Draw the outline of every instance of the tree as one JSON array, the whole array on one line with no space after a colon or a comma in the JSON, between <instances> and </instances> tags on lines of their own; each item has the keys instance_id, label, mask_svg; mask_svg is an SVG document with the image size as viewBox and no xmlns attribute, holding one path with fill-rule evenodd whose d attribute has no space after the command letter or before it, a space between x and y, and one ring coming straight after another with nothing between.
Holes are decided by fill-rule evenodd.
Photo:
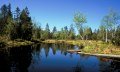
<instances>
[{"instance_id":1,"label":"tree","mask_svg":"<svg viewBox=\"0 0 120 72\"><path fill-rule=\"evenodd\" d=\"M5 33L5 30L4 30L7 23L7 6L5 4L1 7L0 11L1 9L1 13L0 24L0 33L3 34Z\"/></svg>"},{"instance_id":2,"label":"tree","mask_svg":"<svg viewBox=\"0 0 120 72\"><path fill-rule=\"evenodd\" d=\"M120 46L120 26L118 26L115 33L115 37L112 39L112 43L115 45L116 45Z\"/></svg>"},{"instance_id":3,"label":"tree","mask_svg":"<svg viewBox=\"0 0 120 72\"><path fill-rule=\"evenodd\" d=\"M56 33L57 31L57 29L54 25L52 33Z\"/></svg>"},{"instance_id":4,"label":"tree","mask_svg":"<svg viewBox=\"0 0 120 72\"><path fill-rule=\"evenodd\" d=\"M5 19L7 15L7 6L4 4L1 8L2 17Z\"/></svg>"},{"instance_id":5,"label":"tree","mask_svg":"<svg viewBox=\"0 0 120 72\"><path fill-rule=\"evenodd\" d=\"M39 26L36 31L36 35L37 39L40 39L41 37L41 27Z\"/></svg>"},{"instance_id":6,"label":"tree","mask_svg":"<svg viewBox=\"0 0 120 72\"><path fill-rule=\"evenodd\" d=\"M9 15L7 16L12 18L11 6L11 4L10 4L7 6L8 10L7 12L9 13L6 15Z\"/></svg>"},{"instance_id":7,"label":"tree","mask_svg":"<svg viewBox=\"0 0 120 72\"><path fill-rule=\"evenodd\" d=\"M14 22L13 19L12 15L13 17L11 10L11 5L10 3L7 7L7 19L6 23L7 23L5 27L5 33L8 37L10 39L11 35L10 37L11 33L13 26Z\"/></svg>"},{"instance_id":8,"label":"tree","mask_svg":"<svg viewBox=\"0 0 120 72\"><path fill-rule=\"evenodd\" d=\"M73 24L70 25L69 35L69 39L75 39L75 34Z\"/></svg>"},{"instance_id":9,"label":"tree","mask_svg":"<svg viewBox=\"0 0 120 72\"><path fill-rule=\"evenodd\" d=\"M81 39L83 39L83 34L82 36L83 28L83 24L87 22L86 17L81 13L79 12L74 15L74 19L73 19L77 28L77 29L80 34Z\"/></svg>"},{"instance_id":10,"label":"tree","mask_svg":"<svg viewBox=\"0 0 120 72\"><path fill-rule=\"evenodd\" d=\"M47 22L45 30L48 32L50 32L49 26Z\"/></svg>"},{"instance_id":11,"label":"tree","mask_svg":"<svg viewBox=\"0 0 120 72\"><path fill-rule=\"evenodd\" d=\"M16 7L15 14L14 15L14 19L15 25L14 26L16 31L14 31L18 33L15 33L16 35L15 34L16 38L21 38L22 32L22 23L20 21L20 15L21 13L19 7Z\"/></svg>"},{"instance_id":12,"label":"tree","mask_svg":"<svg viewBox=\"0 0 120 72\"><path fill-rule=\"evenodd\" d=\"M37 24L35 22L33 25L32 34L33 34L32 38L35 39L41 39L41 37L42 31L41 26L37 26Z\"/></svg>"},{"instance_id":13,"label":"tree","mask_svg":"<svg viewBox=\"0 0 120 72\"><path fill-rule=\"evenodd\" d=\"M49 26L47 22L45 29L45 30L42 37L45 39L47 39L51 38L51 36Z\"/></svg>"},{"instance_id":14,"label":"tree","mask_svg":"<svg viewBox=\"0 0 120 72\"><path fill-rule=\"evenodd\" d=\"M92 33L92 29L90 27L86 27L84 31L84 36L86 40L89 39L91 39Z\"/></svg>"},{"instance_id":15,"label":"tree","mask_svg":"<svg viewBox=\"0 0 120 72\"><path fill-rule=\"evenodd\" d=\"M119 22L120 18L120 16L116 13L112 11L110 11L110 13L108 15L104 16L102 20L102 24L105 26L106 32L106 42L108 42L108 32L111 30L115 30L115 25ZM114 36L113 32L112 34L112 38Z\"/></svg>"},{"instance_id":16,"label":"tree","mask_svg":"<svg viewBox=\"0 0 120 72\"><path fill-rule=\"evenodd\" d=\"M21 31L22 32L20 37L23 39L27 40L31 40L32 36L32 25L31 16L30 18L28 11L29 13L27 6L26 8L22 10L20 17Z\"/></svg>"},{"instance_id":17,"label":"tree","mask_svg":"<svg viewBox=\"0 0 120 72\"><path fill-rule=\"evenodd\" d=\"M65 32L64 28L61 28L61 32L60 30L58 37L59 35L59 39L65 39L66 36L64 35L66 35Z\"/></svg>"},{"instance_id":18,"label":"tree","mask_svg":"<svg viewBox=\"0 0 120 72\"><path fill-rule=\"evenodd\" d=\"M92 34L92 40L97 40L97 36L98 30L97 32L96 28Z\"/></svg>"},{"instance_id":19,"label":"tree","mask_svg":"<svg viewBox=\"0 0 120 72\"><path fill-rule=\"evenodd\" d=\"M57 29L54 25L52 33L53 35L52 34L54 40L55 39L57 38Z\"/></svg>"},{"instance_id":20,"label":"tree","mask_svg":"<svg viewBox=\"0 0 120 72\"><path fill-rule=\"evenodd\" d=\"M66 25L64 28L64 39L67 39L68 35L68 27Z\"/></svg>"},{"instance_id":21,"label":"tree","mask_svg":"<svg viewBox=\"0 0 120 72\"><path fill-rule=\"evenodd\" d=\"M26 8L22 10L22 12L19 11L21 10L17 7L15 12L13 13L12 14L11 8L11 4L7 5L4 4L0 9L0 34L3 35L7 36L7 38L16 39L18 38L27 40L31 40L32 36L32 26L33 28L31 17L29 15L29 11L27 7ZM14 17L13 19L13 15L14 13Z\"/></svg>"},{"instance_id":22,"label":"tree","mask_svg":"<svg viewBox=\"0 0 120 72\"><path fill-rule=\"evenodd\" d=\"M15 19L18 24L20 21L20 10L18 6L15 11L16 13L15 12L16 16Z\"/></svg>"},{"instance_id":23,"label":"tree","mask_svg":"<svg viewBox=\"0 0 120 72\"><path fill-rule=\"evenodd\" d=\"M113 38L115 36L115 32L119 23L120 19L120 15L116 12L112 10L111 9L109 13L110 21L112 25L111 29L112 31L111 35L113 35L111 37Z\"/></svg>"},{"instance_id":24,"label":"tree","mask_svg":"<svg viewBox=\"0 0 120 72\"><path fill-rule=\"evenodd\" d=\"M4 4L1 8L1 12L0 23L1 30L0 30L2 34L6 35L8 39L9 37L10 39L10 34L13 27L13 21L11 9L11 4L8 5L8 6Z\"/></svg>"},{"instance_id":25,"label":"tree","mask_svg":"<svg viewBox=\"0 0 120 72\"><path fill-rule=\"evenodd\" d=\"M99 28L99 32L97 36L100 38L98 39L105 41L105 27L102 23Z\"/></svg>"}]
</instances>

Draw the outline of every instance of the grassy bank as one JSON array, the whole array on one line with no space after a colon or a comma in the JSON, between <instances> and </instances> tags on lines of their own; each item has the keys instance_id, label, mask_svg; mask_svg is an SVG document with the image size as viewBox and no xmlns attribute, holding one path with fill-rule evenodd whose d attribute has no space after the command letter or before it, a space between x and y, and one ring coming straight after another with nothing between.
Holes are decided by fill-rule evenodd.
<instances>
[{"instance_id":1,"label":"grassy bank","mask_svg":"<svg viewBox=\"0 0 120 72\"><path fill-rule=\"evenodd\" d=\"M7 47L17 47L29 45L35 44L33 42L24 40L25 41L19 42L21 41L17 41L13 40L15 41L9 41L5 43L7 43Z\"/></svg>"},{"instance_id":2,"label":"grassy bank","mask_svg":"<svg viewBox=\"0 0 120 72\"><path fill-rule=\"evenodd\" d=\"M120 55L120 47L116 46L112 45L114 44L108 43L107 43L100 41L86 40L46 40L42 42L45 43L65 43L74 45L81 46L81 45L85 48L81 49L82 52L94 54L111 54Z\"/></svg>"},{"instance_id":3,"label":"grassy bank","mask_svg":"<svg viewBox=\"0 0 120 72\"><path fill-rule=\"evenodd\" d=\"M17 47L30 45L34 44L36 40L32 41L29 41L20 39L12 40L6 38L8 37L2 37L4 36L0 37L0 48L9 47Z\"/></svg>"},{"instance_id":4,"label":"grassy bank","mask_svg":"<svg viewBox=\"0 0 120 72\"><path fill-rule=\"evenodd\" d=\"M11 40L6 42L4 41L2 41L0 45L2 47L0 48L7 47L18 47L23 46L30 45L34 44L34 42L28 41L25 40L21 42L13 40L14 41Z\"/></svg>"}]
</instances>

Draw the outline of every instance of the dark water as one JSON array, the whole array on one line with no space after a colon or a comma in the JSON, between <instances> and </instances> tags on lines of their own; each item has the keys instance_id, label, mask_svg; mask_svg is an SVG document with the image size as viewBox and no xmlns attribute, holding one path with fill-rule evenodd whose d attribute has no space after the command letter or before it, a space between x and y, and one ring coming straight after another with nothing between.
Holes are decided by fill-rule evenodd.
<instances>
[{"instance_id":1,"label":"dark water","mask_svg":"<svg viewBox=\"0 0 120 72\"><path fill-rule=\"evenodd\" d=\"M83 55L78 54L74 53L69 53L65 50L72 49L78 49L78 47L76 46L60 44L59 45L55 44L38 44L40 45L26 46L18 48L14 48L0 49L0 72L120 72L120 59L110 58L105 58L93 56Z\"/></svg>"}]
</instances>

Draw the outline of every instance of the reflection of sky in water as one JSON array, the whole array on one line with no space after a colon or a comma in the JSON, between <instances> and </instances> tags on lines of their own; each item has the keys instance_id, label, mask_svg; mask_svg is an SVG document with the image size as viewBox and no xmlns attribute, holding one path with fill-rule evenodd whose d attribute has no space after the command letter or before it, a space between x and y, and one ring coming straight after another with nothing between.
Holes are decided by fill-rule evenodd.
<instances>
[{"instance_id":1,"label":"reflection of sky in water","mask_svg":"<svg viewBox=\"0 0 120 72\"><path fill-rule=\"evenodd\" d=\"M20 47L16 48L10 48L10 50L8 51L1 50L0 53L0 72L120 72L120 59L118 58L107 58L101 57L91 56L80 54L73 53L73 54L66 52L67 49L72 49L76 48L74 46L66 45L65 46L63 45L45 45L39 44L41 45L33 45L31 49L31 46Z\"/></svg>"},{"instance_id":2,"label":"reflection of sky in water","mask_svg":"<svg viewBox=\"0 0 120 72\"><path fill-rule=\"evenodd\" d=\"M78 50L81 49L77 46L74 46L75 51L76 50Z\"/></svg>"},{"instance_id":3,"label":"reflection of sky in water","mask_svg":"<svg viewBox=\"0 0 120 72\"><path fill-rule=\"evenodd\" d=\"M62 55L60 50L56 51L56 52L55 56L52 51L53 51L51 47L49 50L48 55L46 58L45 50L46 49L42 48L39 54L37 54L33 53L32 56L33 54L33 59L30 66L29 66L28 70L31 72L37 72L41 71L46 72L73 72L76 66L82 67L81 68L81 70L85 72L95 72L99 71L99 59L98 61L97 57L91 56L83 56L75 53L73 54L67 53L66 57L63 53Z\"/></svg>"}]
</instances>

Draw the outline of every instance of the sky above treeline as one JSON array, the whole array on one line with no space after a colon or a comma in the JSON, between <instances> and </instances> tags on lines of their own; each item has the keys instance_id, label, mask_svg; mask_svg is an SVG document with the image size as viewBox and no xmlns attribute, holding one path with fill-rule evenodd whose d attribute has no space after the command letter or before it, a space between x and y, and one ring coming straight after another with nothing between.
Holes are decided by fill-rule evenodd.
<instances>
[{"instance_id":1,"label":"sky above treeline","mask_svg":"<svg viewBox=\"0 0 120 72\"><path fill-rule=\"evenodd\" d=\"M68 26L69 28L70 24L74 24L73 19L75 12L79 12L78 11L84 14L87 18L87 24L86 22L85 26L88 26L92 28L92 30L97 29L98 29L99 25L101 24L101 20L104 16L108 14L109 10L113 9L115 11L119 13L120 13L120 0L0 0L0 8L3 4L7 4L11 3L12 9L13 12L16 8L18 6L21 10L27 6L30 12L30 14L33 20L37 22L42 28L45 28L46 24L48 23L51 30L52 30L52 29L55 25L59 31L62 27L67 26Z\"/></svg>"}]
</instances>

